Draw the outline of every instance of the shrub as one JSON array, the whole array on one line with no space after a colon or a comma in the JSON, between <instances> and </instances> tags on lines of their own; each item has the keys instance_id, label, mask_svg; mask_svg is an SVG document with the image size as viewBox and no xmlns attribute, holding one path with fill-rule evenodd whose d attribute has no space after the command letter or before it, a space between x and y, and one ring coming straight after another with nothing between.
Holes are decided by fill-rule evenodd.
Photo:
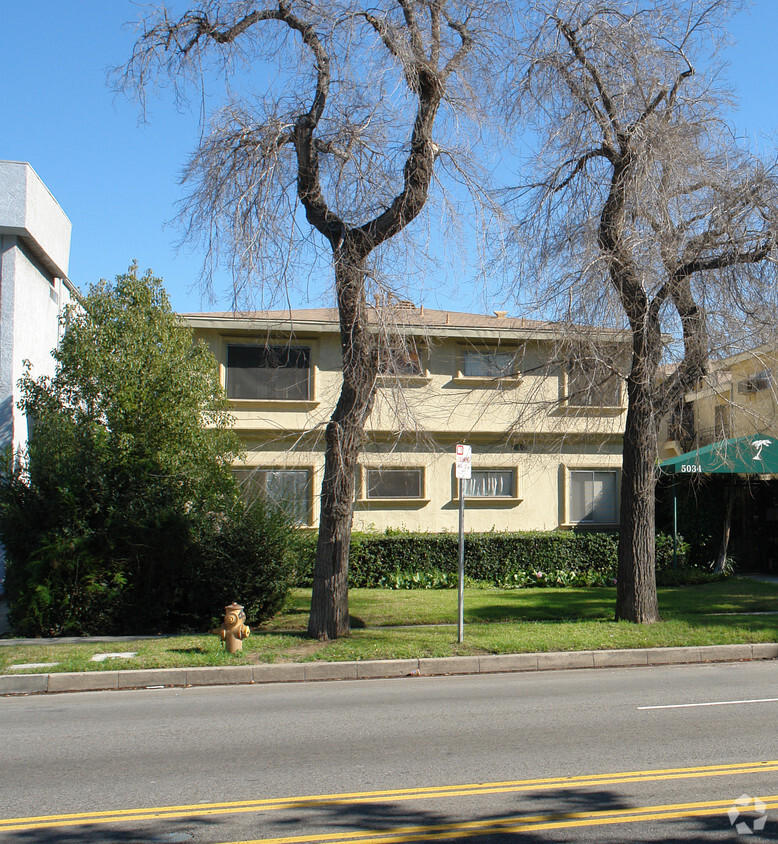
<instances>
[{"instance_id":1,"label":"shrub","mask_svg":"<svg viewBox=\"0 0 778 844\"><path fill-rule=\"evenodd\" d=\"M612 585L616 576L618 534L603 532L553 531L545 532L467 534L465 538L466 574L468 578L504 588L523 588L533 586L579 586ZM458 558L458 539L457 535L389 531L383 534L353 533L350 549L349 587L428 588L447 588L457 584ZM301 540L298 554L300 563L296 581L300 586L310 586L317 538L310 536ZM673 565L673 538L660 534L657 538L657 569L663 570ZM679 565L683 567L688 547L681 538L678 545Z\"/></svg>"},{"instance_id":2,"label":"shrub","mask_svg":"<svg viewBox=\"0 0 778 844\"><path fill-rule=\"evenodd\" d=\"M112 286L102 283L92 289L80 308L67 312L61 344L54 352L55 375L34 379L28 370L21 381L21 408L35 421L22 467L9 454L0 477L0 536L7 550L6 587L13 629L28 636L156 632L208 626L212 615L234 600L245 604L251 623L263 620L278 607L288 586L286 546L293 532L280 515L243 505L229 464L240 451L213 356L174 315L160 280L148 273L140 278L134 266Z\"/></svg>"},{"instance_id":3,"label":"shrub","mask_svg":"<svg viewBox=\"0 0 778 844\"><path fill-rule=\"evenodd\" d=\"M215 621L214 613L220 613L227 604L236 601L243 605L249 623L257 626L274 615L282 608L290 587L293 570L292 540L293 528L284 512L256 499L250 507L239 506L220 528L198 574L198 585L200 589L199 621L210 618Z\"/></svg>"}]
</instances>

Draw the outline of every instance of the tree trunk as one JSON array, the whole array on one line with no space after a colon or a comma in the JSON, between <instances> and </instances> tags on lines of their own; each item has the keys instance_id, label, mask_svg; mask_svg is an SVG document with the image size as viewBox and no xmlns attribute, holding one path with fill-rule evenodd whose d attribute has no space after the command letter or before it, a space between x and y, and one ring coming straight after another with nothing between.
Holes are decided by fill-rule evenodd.
<instances>
[{"instance_id":1,"label":"tree trunk","mask_svg":"<svg viewBox=\"0 0 778 844\"><path fill-rule=\"evenodd\" d=\"M335 269L340 319L343 383L339 399L326 430L325 465L322 485L319 529L308 631L309 635L323 641L348 636L350 631L348 608L348 564L357 466L364 436L364 427L371 410L374 396L377 365L374 340L369 332L364 282L365 274L364 258L355 253L347 239L335 252Z\"/></svg>"},{"instance_id":2,"label":"tree trunk","mask_svg":"<svg viewBox=\"0 0 778 844\"><path fill-rule=\"evenodd\" d=\"M313 581L311 608L308 627L309 635L323 641L348 636L350 631L348 607L348 565L353 516L352 506L361 431L357 431L355 426L340 418L337 408L327 427L324 475L322 486L319 531Z\"/></svg>"},{"instance_id":3,"label":"tree trunk","mask_svg":"<svg viewBox=\"0 0 778 844\"><path fill-rule=\"evenodd\" d=\"M717 557L714 568L714 573L721 573L726 571L727 554L731 530L731 526L734 503L734 491L732 485L728 484L725 489L725 510L721 541Z\"/></svg>"},{"instance_id":4,"label":"tree trunk","mask_svg":"<svg viewBox=\"0 0 778 844\"><path fill-rule=\"evenodd\" d=\"M656 479L655 460L657 440L657 429L651 407L651 402L644 385L631 377L628 382L629 400L624 440L621 500L621 528L618 547L618 567L616 620L625 620L637 623L650 623L659 620L655 570L655 495Z\"/></svg>"}]
</instances>

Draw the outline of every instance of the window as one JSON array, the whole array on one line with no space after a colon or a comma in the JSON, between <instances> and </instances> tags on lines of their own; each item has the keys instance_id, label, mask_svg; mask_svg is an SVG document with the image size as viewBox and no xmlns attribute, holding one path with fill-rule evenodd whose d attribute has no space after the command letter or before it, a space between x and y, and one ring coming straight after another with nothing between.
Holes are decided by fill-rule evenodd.
<instances>
[{"instance_id":1,"label":"window","mask_svg":"<svg viewBox=\"0 0 778 844\"><path fill-rule=\"evenodd\" d=\"M714 411L714 435L715 441L729 439L732 435L732 410L730 405L716 405Z\"/></svg>"},{"instance_id":2,"label":"window","mask_svg":"<svg viewBox=\"0 0 778 844\"><path fill-rule=\"evenodd\" d=\"M513 351L506 351L482 349L464 349L463 354L461 375L467 377L488 379L505 378L517 378L515 354Z\"/></svg>"},{"instance_id":3,"label":"window","mask_svg":"<svg viewBox=\"0 0 778 844\"><path fill-rule=\"evenodd\" d=\"M613 470L571 470L569 476L569 499L570 505L569 522L579 524L615 524L617 520L617 472Z\"/></svg>"},{"instance_id":4,"label":"window","mask_svg":"<svg viewBox=\"0 0 778 844\"><path fill-rule=\"evenodd\" d=\"M743 380L738 383L738 394L749 394L769 389L772 384L772 372L768 369L755 373L747 379Z\"/></svg>"},{"instance_id":5,"label":"window","mask_svg":"<svg viewBox=\"0 0 778 844\"><path fill-rule=\"evenodd\" d=\"M567 402L569 406L578 407L618 407L621 403L621 387L620 380L607 363L591 358L580 358L572 362L568 370L567 387Z\"/></svg>"},{"instance_id":6,"label":"window","mask_svg":"<svg viewBox=\"0 0 778 844\"><path fill-rule=\"evenodd\" d=\"M310 398L310 349L304 347L236 345L227 346L227 393L229 398L237 399L306 401Z\"/></svg>"},{"instance_id":7,"label":"window","mask_svg":"<svg viewBox=\"0 0 778 844\"><path fill-rule=\"evenodd\" d=\"M307 468L292 469L259 468L255 469L248 468L233 470L236 476L244 499L250 504L259 497L278 506L285 511L295 524L306 525L310 523L311 485L311 470Z\"/></svg>"},{"instance_id":8,"label":"window","mask_svg":"<svg viewBox=\"0 0 778 844\"><path fill-rule=\"evenodd\" d=\"M465 497L482 498L516 498L516 470L510 469L473 469L470 480L465 480L463 485Z\"/></svg>"},{"instance_id":9,"label":"window","mask_svg":"<svg viewBox=\"0 0 778 844\"><path fill-rule=\"evenodd\" d=\"M668 439L677 441L683 444L691 444L695 438L695 427L694 408L692 402L684 401L672 409L668 425Z\"/></svg>"},{"instance_id":10,"label":"window","mask_svg":"<svg viewBox=\"0 0 778 844\"><path fill-rule=\"evenodd\" d=\"M421 499L423 495L423 476L422 469L417 468L409 469L368 469L364 470L364 498L371 499L406 498Z\"/></svg>"},{"instance_id":11,"label":"window","mask_svg":"<svg viewBox=\"0 0 778 844\"><path fill-rule=\"evenodd\" d=\"M378 374L383 375L403 377L420 377L424 375L419 349L412 347L407 348L382 348L379 353Z\"/></svg>"}]
</instances>

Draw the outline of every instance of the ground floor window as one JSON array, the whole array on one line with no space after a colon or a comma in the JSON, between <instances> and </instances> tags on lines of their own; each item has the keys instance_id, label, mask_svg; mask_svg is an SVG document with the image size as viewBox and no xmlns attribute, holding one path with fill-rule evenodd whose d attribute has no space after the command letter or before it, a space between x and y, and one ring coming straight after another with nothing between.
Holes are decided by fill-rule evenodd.
<instances>
[{"instance_id":1,"label":"ground floor window","mask_svg":"<svg viewBox=\"0 0 778 844\"><path fill-rule=\"evenodd\" d=\"M369 499L408 498L419 499L423 497L423 471L419 468L367 468L364 472L364 498Z\"/></svg>"},{"instance_id":2,"label":"ground floor window","mask_svg":"<svg viewBox=\"0 0 778 844\"><path fill-rule=\"evenodd\" d=\"M586 524L615 524L617 520L617 470L571 470L570 475L569 502L571 523Z\"/></svg>"},{"instance_id":3,"label":"ground floor window","mask_svg":"<svg viewBox=\"0 0 778 844\"><path fill-rule=\"evenodd\" d=\"M464 497L502 498L516 498L516 492L515 485L516 473L513 469L473 469L470 480L464 480Z\"/></svg>"},{"instance_id":4,"label":"ground floor window","mask_svg":"<svg viewBox=\"0 0 778 844\"><path fill-rule=\"evenodd\" d=\"M246 468L234 470L243 495L250 504L258 496L282 508L296 524L305 525L310 524L311 488L311 470L306 468L294 469L257 468Z\"/></svg>"}]
</instances>

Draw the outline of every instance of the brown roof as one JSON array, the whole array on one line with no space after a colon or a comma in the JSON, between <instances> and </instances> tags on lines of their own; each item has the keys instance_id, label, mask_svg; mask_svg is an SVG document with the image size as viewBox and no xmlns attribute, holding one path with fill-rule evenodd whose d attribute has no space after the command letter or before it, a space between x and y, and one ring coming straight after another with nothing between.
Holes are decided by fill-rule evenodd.
<instances>
[{"instance_id":1,"label":"brown roof","mask_svg":"<svg viewBox=\"0 0 778 844\"><path fill-rule=\"evenodd\" d=\"M552 327L553 323L543 321L504 316L476 314L437 310L400 304L389 307L388 312L397 323L404 325L417 325L430 327L441 326L449 326L473 328L512 329ZM313 322L338 324L338 311L333 308L320 308L318 309L305 309L195 313L182 314L182 318L192 318L248 320L289 321L293 323ZM375 312L371 309L371 319Z\"/></svg>"}]
</instances>

